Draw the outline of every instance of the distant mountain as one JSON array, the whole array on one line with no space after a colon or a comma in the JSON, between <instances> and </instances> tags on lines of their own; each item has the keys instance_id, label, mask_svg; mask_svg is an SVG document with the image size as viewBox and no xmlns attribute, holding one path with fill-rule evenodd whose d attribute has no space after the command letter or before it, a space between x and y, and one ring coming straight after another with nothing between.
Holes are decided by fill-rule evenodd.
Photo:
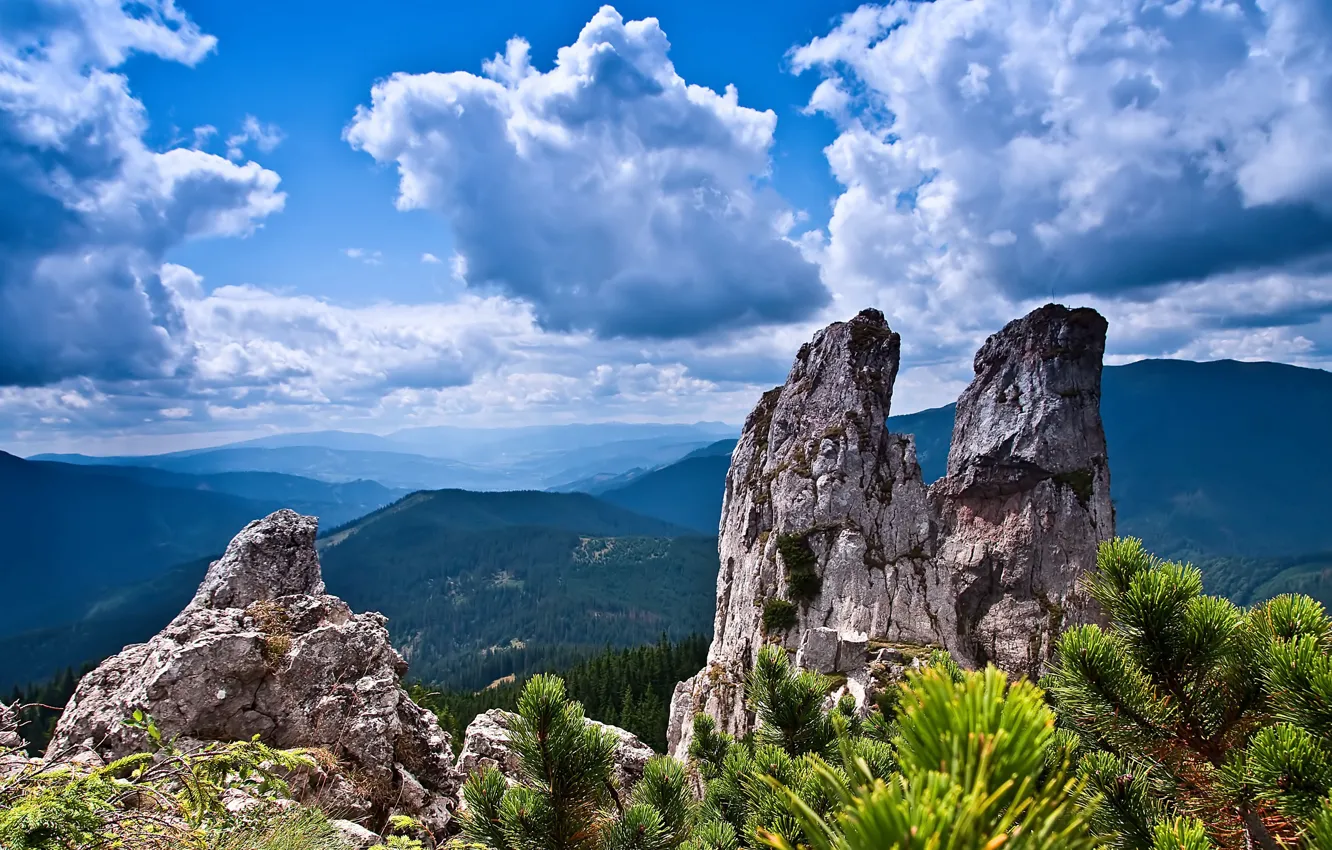
<instances>
[{"instance_id":1,"label":"distant mountain","mask_svg":"<svg viewBox=\"0 0 1332 850\"><path fill-rule=\"evenodd\" d=\"M171 566L221 550L229 538L247 522L289 503L328 516L332 522L345 521L382 503L373 498L377 488L358 485L342 491L317 482L277 480L269 498L252 478L210 480L203 477L170 477L157 470L134 470L27 461L0 451L0 538L4 552L0 573L5 590L0 596L0 635L80 618L89 604L116 588L155 576ZM384 498L395 495L378 487ZM368 500L349 505L350 498ZM290 498L297 490L303 498Z\"/></svg>"},{"instance_id":2,"label":"distant mountain","mask_svg":"<svg viewBox=\"0 0 1332 850\"><path fill-rule=\"evenodd\" d=\"M704 631L710 626L716 570L716 537L693 535L675 525L633 513L587 495L532 492L478 493L454 490L415 493L360 520L322 535L319 544L326 585L355 609L386 613L394 642L412 662L412 675L456 687L480 687L500 677L594 653L607 645L632 646L653 641L664 632L676 638ZM43 679L65 667L99 659L160 630L190 598L208 566L207 557L163 573L150 580L107 590L78 622L0 638L0 688ZM238 531L251 516L231 526L224 538Z\"/></svg>"},{"instance_id":3,"label":"distant mountain","mask_svg":"<svg viewBox=\"0 0 1332 850\"><path fill-rule=\"evenodd\" d=\"M276 435L219 447L148 456L93 457L82 455L37 455L33 459L89 465L127 465L196 474L229 471L268 471L340 483L366 478L402 490L459 488L473 490L574 489L569 483L611 479L635 469L650 469L671 462L738 429L717 422L690 425L607 423L519 428L471 429L446 427L411 429L386 436L328 431Z\"/></svg>"},{"instance_id":4,"label":"distant mountain","mask_svg":"<svg viewBox=\"0 0 1332 850\"><path fill-rule=\"evenodd\" d=\"M319 517L326 526L333 527L365 515L406 495L408 491L389 488L375 481L361 479L342 483L333 483L281 473L248 471L201 474L178 473L160 469L131 466L83 466L99 473L121 477L158 487L225 493L267 503L276 503Z\"/></svg>"},{"instance_id":5,"label":"distant mountain","mask_svg":"<svg viewBox=\"0 0 1332 850\"><path fill-rule=\"evenodd\" d=\"M413 451L430 456L469 459L479 457L512 459L596 449L615 443L707 443L739 433L739 427L718 422L701 422L689 424L661 423L609 423L486 428L468 428L441 426L404 429L389 435L389 439Z\"/></svg>"},{"instance_id":6,"label":"distant mountain","mask_svg":"<svg viewBox=\"0 0 1332 850\"><path fill-rule=\"evenodd\" d=\"M316 446L252 447L190 451L148 456L90 457L81 455L36 455L33 460L50 460L87 465L137 466L190 474L210 474L224 472L266 472L286 474L339 483L373 479L386 487L406 490L431 489L454 486L488 487L502 482L503 473L481 470L462 462L397 452L338 449Z\"/></svg>"},{"instance_id":7,"label":"distant mountain","mask_svg":"<svg viewBox=\"0 0 1332 850\"><path fill-rule=\"evenodd\" d=\"M602 491L601 498L636 512L657 517L706 534L716 534L718 528L726 475L736 440L730 439L717 442L693 452L678 462L636 477L631 481L615 488Z\"/></svg>"}]
</instances>

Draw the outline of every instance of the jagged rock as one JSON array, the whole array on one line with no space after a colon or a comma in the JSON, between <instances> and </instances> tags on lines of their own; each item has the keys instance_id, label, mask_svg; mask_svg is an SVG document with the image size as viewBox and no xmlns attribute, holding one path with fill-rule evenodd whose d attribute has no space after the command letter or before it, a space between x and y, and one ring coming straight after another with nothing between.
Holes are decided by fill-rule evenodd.
<instances>
[{"instance_id":1,"label":"jagged rock","mask_svg":"<svg viewBox=\"0 0 1332 850\"><path fill-rule=\"evenodd\" d=\"M867 664L868 643L868 637L862 634L838 634L837 670L844 671L858 670Z\"/></svg>"},{"instance_id":2,"label":"jagged rock","mask_svg":"<svg viewBox=\"0 0 1332 850\"><path fill-rule=\"evenodd\" d=\"M959 633L947 645L962 662L977 666L990 662L1011 672L1036 675L1052 655L1054 638L1068 625L1097 617L1090 599L1078 588L1080 578L1094 566L1098 543L1114 535L1106 441L1099 412L1102 361L1108 324L1095 310L1046 305L991 336L975 357L975 378L959 399L946 477L931 488L940 523L939 565L955 576Z\"/></svg>"},{"instance_id":3,"label":"jagged rock","mask_svg":"<svg viewBox=\"0 0 1332 850\"><path fill-rule=\"evenodd\" d=\"M0 780L12 776L38 761L27 757L25 748L26 744L19 731L19 717L16 703L13 707L0 701Z\"/></svg>"},{"instance_id":4,"label":"jagged rock","mask_svg":"<svg viewBox=\"0 0 1332 850\"><path fill-rule=\"evenodd\" d=\"M453 768L449 739L432 714L411 701L399 683L407 665L390 644L381 614L353 614L342 600L324 594L314 542L316 519L282 510L246 527L210 569L193 601L160 633L144 644L131 645L83 678L59 722L45 758L62 762L80 753L110 759L146 748L144 733L121 723L138 707L149 713L164 736L211 741L245 740L257 735L273 746L325 748L337 761L338 767L293 780L293 788L304 800L318 804L337 816L364 819L384 818L396 810L414 815L436 834L447 830L459 779Z\"/></svg>"},{"instance_id":5,"label":"jagged rock","mask_svg":"<svg viewBox=\"0 0 1332 850\"><path fill-rule=\"evenodd\" d=\"M457 762L457 772L465 776L488 767L494 767L513 785L520 773L520 759L508 748L508 733L514 714L498 709L491 709L475 718L468 726L464 736L464 743ZM587 725L610 731L618 738L614 759L613 778L617 788L625 792L631 791L643 775L647 763L655 754L652 749L631 733L621 728L587 719Z\"/></svg>"},{"instance_id":6,"label":"jagged rock","mask_svg":"<svg viewBox=\"0 0 1332 850\"><path fill-rule=\"evenodd\" d=\"M961 663L978 665L991 661L1015 673L1035 675L1049 655L1053 636L1067 624L1095 616L1076 580L1094 561L1096 543L1113 533L1105 443L1099 416L1100 369L1106 323L1096 312L1049 305L995 333L976 356L976 378L959 401L948 476L930 488L923 483L912 437L889 433L887 423L901 343L877 310L865 310L848 322L831 324L800 350L785 384L765 394L747 419L728 471L721 524L716 617L707 668L675 689L668 735L673 754L686 754L695 712L709 712L724 731L743 736L754 724L743 698L743 681L762 643L774 642L799 651L798 664L851 674L867 664L867 639L950 650Z\"/></svg>"},{"instance_id":7,"label":"jagged rock","mask_svg":"<svg viewBox=\"0 0 1332 850\"><path fill-rule=\"evenodd\" d=\"M320 596L325 592L315 542L318 519L284 509L252 522L233 538L221 559L212 563L190 606L209 609L244 608L256 602L292 595Z\"/></svg>"},{"instance_id":8,"label":"jagged rock","mask_svg":"<svg viewBox=\"0 0 1332 850\"><path fill-rule=\"evenodd\" d=\"M21 749L25 746L25 742L19 732L19 717L16 707L0 702L0 751L7 750Z\"/></svg>"}]
</instances>

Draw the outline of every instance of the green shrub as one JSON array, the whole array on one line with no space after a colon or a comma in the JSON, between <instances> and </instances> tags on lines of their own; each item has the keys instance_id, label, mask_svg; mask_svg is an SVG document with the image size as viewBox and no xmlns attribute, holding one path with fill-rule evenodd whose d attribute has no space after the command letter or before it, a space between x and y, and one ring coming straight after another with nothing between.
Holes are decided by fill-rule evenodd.
<instances>
[{"instance_id":1,"label":"green shrub","mask_svg":"<svg viewBox=\"0 0 1332 850\"><path fill-rule=\"evenodd\" d=\"M765 601L763 609L762 622L764 632L769 633L786 630L795 625L797 621L797 609L793 603L784 599L776 598L770 598Z\"/></svg>"},{"instance_id":2,"label":"green shrub","mask_svg":"<svg viewBox=\"0 0 1332 850\"><path fill-rule=\"evenodd\" d=\"M789 598L798 602L807 602L817 597L821 590L821 579L817 572L817 559L811 547L807 534L783 534L778 536L776 545L783 563Z\"/></svg>"}]
</instances>

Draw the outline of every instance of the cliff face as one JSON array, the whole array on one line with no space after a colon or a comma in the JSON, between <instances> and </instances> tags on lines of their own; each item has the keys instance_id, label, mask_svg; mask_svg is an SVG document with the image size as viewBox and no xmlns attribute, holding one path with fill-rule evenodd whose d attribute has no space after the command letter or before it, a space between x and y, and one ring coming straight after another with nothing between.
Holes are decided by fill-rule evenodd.
<instances>
[{"instance_id":1,"label":"cliff face","mask_svg":"<svg viewBox=\"0 0 1332 850\"><path fill-rule=\"evenodd\" d=\"M923 484L912 438L887 431L901 341L875 309L828 327L800 350L785 385L767 393L747 419L728 474L720 533L716 620L707 668L675 689L669 733L672 750L683 756L694 712L708 711L726 731L742 735L754 724L742 697L743 680L763 642L778 642L792 649L803 666L848 674L846 688L862 701L870 684L867 653L884 644L943 647L972 666L992 662L1015 673L1036 674L1051 651L1052 638L1066 625L1093 616L1077 580L1094 562L1096 543L1113 534L1105 442L1099 415L1100 372L1106 325L1096 312L1049 305L995 333L975 357L976 378L960 399L948 476L929 488Z\"/></svg>"}]
</instances>

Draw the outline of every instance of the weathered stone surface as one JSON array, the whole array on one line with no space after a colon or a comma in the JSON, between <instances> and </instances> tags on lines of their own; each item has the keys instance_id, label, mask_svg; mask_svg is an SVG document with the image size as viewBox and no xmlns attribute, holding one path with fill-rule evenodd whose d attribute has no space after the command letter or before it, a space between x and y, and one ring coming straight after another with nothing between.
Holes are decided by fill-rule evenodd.
<instances>
[{"instance_id":1,"label":"weathered stone surface","mask_svg":"<svg viewBox=\"0 0 1332 850\"><path fill-rule=\"evenodd\" d=\"M457 772L465 776L488 767L494 767L512 784L518 779L521 769L518 757L508 747L509 726L516 715L499 709L492 709L476 717L469 725L464 736L464 743L457 762ZM630 791L642 777L647 763L655 754L652 749L631 733L621 728L587 719L587 725L612 732L618 740L614 758L613 779L617 788L626 792Z\"/></svg>"},{"instance_id":2,"label":"weathered stone surface","mask_svg":"<svg viewBox=\"0 0 1332 850\"><path fill-rule=\"evenodd\" d=\"M844 634L838 634L837 670L844 671L850 671L859 669L865 666L868 660L868 638L862 634Z\"/></svg>"},{"instance_id":3,"label":"weathered stone surface","mask_svg":"<svg viewBox=\"0 0 1332 850\"><path fill-rule=\"evenodd\" d=\"M976 379L960 399L948 477L927 488L923 483L912 437L889 433L887 424L901 341L875 309L824 329L800 350L785 384L765 394L748 418L733 454L724 496L714 637L705 670L676 688L668 734L673 754L686 753L695 712L709 712L722 730L741 736L753 726L741 684L763 642L778 643L799 652L798 662L817 670L853 673L867 664L867 638L903 645L945 647L965 664L995 663L1013 672L1035 675L1049 655L1051 638L1068 623L1092 616L1076 580L1094 560L1096 543L1113 533L1105 443L1099 416L1100 369L1106 322L1096 312L1048 305L991 337L976 357ZM764 629L764 611L794 605L794 625Z\"/></svg>"},{"instance_id":4,"label":"weathered stone surface","mask_svg":"<svg viewBox=\"0 0 1332 850\"><path fill-rule=\"evenodd\" d=\"M991 336L975 357L975 379L959 399L947 475L931 488L941 531L937 563L952 574L956 583L958 632L946 645L961 662L977 666L990 662L1012 672L1036 675L1052 655L1054 638L1067 626L1096 617L1091 601L1079 587L1080 578L1094 566L1097 543L1114 535L1106 443L1099 410L1106 322L1095 310L1046 305Z\"/></svg>"},{"instance_id":5,"label":"weathered stone surface","mask_svg":"<svg viewBox=\"0 0 1332 850\"><path fill-rule=\"evenodd\" d=\"M110 760L145 748L144 734L121 723L138 707L148 712L166 737L183 736L202 741L260 739L277 747L324 747L339 761L339 768L292 784L303 797L351 819L382 818L397 810L420 817L433 832L445 831L458 785L448 738L432 714L411 701L399 683L407 665L390 644L381 614L353 614L342 600L324 594L314 542L316 519L281 511L246 527L211 568L194 600L160 633L144 644L131 645L83 678L58 725L45 758L61 762L82 751Z\"/></svg>"},{"instance_id":6,"label":"weathered stone surface","mask_svg":"<svg viewBox=\"0 0 1332 850\"><path fill-rule=\"evenodd\" d=\"M221 559L211 565L190 606L209 609L244 608L255 602L291 595L320 596L325 590L314 542L317 531L318 518L299 515L295 511L284 509L247 525L230 543Z\"/></svg>"},{"instance_id":7,"label":"weathered stone surface","mask_svg":"<svg viewBox=\"0 0 1332 850\"><path fill-rule=\"evenodd\" d=\"M382 843L380 836L358 824L347 820L333 820L329 823L334 827L345 844L352 850L366 850Z\"/></svg>"},{"instance_id":8,"label":"weathered stone surface","mask_svg":"<svg viewBox=\"0 0 1332 850\"><path fill-rule=\"evenodd\" d=\"M19 732L19 719L16 705L11 707L0 701L0 780L15 775L36 761L27 757L25 747L26 743Z\"/></svg>"},{"instance_id":9,"label":"weathered stone surface","mask_svg":"<svg viewBox=\"0 0 1332 850\"><path fill-rule=\"evenodd\" d=\"M0 751L17 749L21 749L25 743L19 732L19 719L16 707L0 702Z\"/></svg>"},{"instance_id":10,"label":"weathered stone surface","mask_svg":"<svg viewBox=\"0 0 1332 850\"><path fill-rule=\"evenodd\" d=\"M796 656L796 664L803 668L823 673L833 673L837 668L838 632L834 629L821 627L806 630L803 635Z\"/></svg>"}]
</instances>

